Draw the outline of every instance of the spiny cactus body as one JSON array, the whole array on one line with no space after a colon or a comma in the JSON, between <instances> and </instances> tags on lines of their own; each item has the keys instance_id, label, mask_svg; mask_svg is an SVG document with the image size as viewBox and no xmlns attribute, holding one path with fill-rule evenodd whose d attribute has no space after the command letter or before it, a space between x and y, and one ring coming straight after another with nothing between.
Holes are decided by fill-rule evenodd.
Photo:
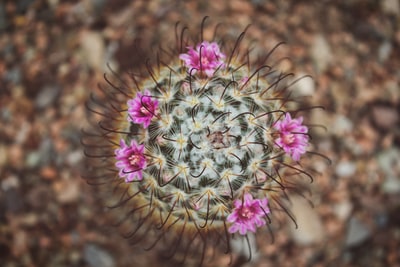
<instances>
[{"instance_id":1,"label":"spiny cactus body","mask_svg":"<svg viewBox=\"0 0 400 267\"><path fill-rule=\"evenodd\" d=\"M133 224L133 230L127 235L137 242L150 239L149 248L161 242L171 255L184 251L184 259L191 249L199 247L201 252L196 251L202 262L207 249L207 244L222 244L228 252L232 238L244 236L270 224L275 212L282 211L289 213L279 199L284 190L291 187L295 176L309 176L298 163L301 157L306 151L308 143L308 128L302 124L302 117L293 119L285 107L288 100L288 88L284 82L287 75L277 73L267 64L252 66L248 58L238 52L241 35L231 51L227 51L214 40L190 43L174 52L166 65L158 61L157 68L148 67L147 76L133 76L135 88L125 88L113 86L118 96L110 98L109 114L103 114L109 126L101 126L100 130L110 145L104 146L101 151L108 151L99 164L107 166L107 174L100 177L119 181L118 186L125 189L120 201L128 206L128 213L122 221ZM114 156L108 155L112 149Z\"/></svg>"}]
</instances>

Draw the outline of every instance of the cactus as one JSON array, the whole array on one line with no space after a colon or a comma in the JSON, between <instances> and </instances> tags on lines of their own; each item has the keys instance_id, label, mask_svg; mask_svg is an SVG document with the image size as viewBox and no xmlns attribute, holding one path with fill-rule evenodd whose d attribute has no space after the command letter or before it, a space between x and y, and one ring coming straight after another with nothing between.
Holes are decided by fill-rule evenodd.
<instances>
[{"instance_id":1,"label":"cactus","mask_svg":"<svg viewBox=\"0 0 400 267\"><path fill-rule=\"evenodd\" d=\"M121 218L120 224L132 225L133 229L125 235L131 238L132 243L143 243L145 248L149 249L157 246L169 256L178 255L183 261L195 254L201 264L212 248L221 247L230 253L232 240L236 238L246 238L248 234L269 229L274 215L283 212L292 217L281 199L289 189L295 189L296 178L311 177L299 163L308 148L309 134L302 117L292 118L297 112L288 109L287 104L290 100L289 84L285 81L291 75L277 72L265 62L250 61L248 53L241 53L239 49L244 36L244 32L236 41L231 49L215 40L191 42L182 35L177 42L177 49L168 52L168 63L160 59L152 66L147 61L145 74L132 74L133 88L121 78L119 87L105 76L112 90L101 87L102 94L106 96L106 104L98 104L103 110L88 107L103 119L97 126L97 133L87 134L87 154L97 159L94 169L100 170L99 174L89 181L109 185L112 181L122 192L116 206L125 206L126 212Z\"/></svg>"}]
</instances>

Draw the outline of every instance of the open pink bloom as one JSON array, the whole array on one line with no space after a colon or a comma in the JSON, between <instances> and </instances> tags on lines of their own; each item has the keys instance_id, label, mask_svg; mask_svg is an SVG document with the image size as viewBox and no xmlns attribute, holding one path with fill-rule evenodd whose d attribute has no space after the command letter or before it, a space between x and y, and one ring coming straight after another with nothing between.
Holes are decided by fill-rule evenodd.
<instances>
[{"instance_id":1,"label":"open pink bloom","mask_svg":"<svg viewBox=\"0 0 400 267\"><path fill-rule=\"evenodd\" d=\"M215 42L210 43L206 41L204 41L197 45L195 49L192 47L187 47L189 51L185 54L180 54L179 58L184 61L187 68L189 68L189 71L194 74L197 71L204 72L209 78L213 75L216 69L220 68L224 68L225 66L224 60L226 56L221 52L219 47L217 43Z\"/></svg>"},{"instance_id":2,"label":"open pink bloom","mask_svg":"<svg viewBox=\"0 0 400 267\"><path fill-rule=\"evenodd\" d=\"M128 107L128 120L138 124L143 124L143 127L146 128L148 127L152 119L156 114L157 107L159 102L155 99L150 96L150 93L147 89L144 94L138 93L134 99L131 99L127 101Z\"/></svg>"},{"instance_id":3,"label":"open pink bloom","mask_svg":"<svg viewBox=\"0 0 400 267\"><path fill-rule=\"evenodd\" d=\"M306 152L306 148L308 143L308 134L307 136L308 129L306 126L302 125L303 117L300 117L296 119L292 119L290 114L286 113L284 119L275 123L273 127L279 132L279 137L275 140L275 144L280 147L296 161L300 160L300 156Z\"/></svg>"},{"instance_id":4,"label":"open pink bloom","mask_svg":"<svg viewBox=\"0 0 400 267\"><path fill-rule=\"evenodd\" d=\"M120 177L125 177L125 182L138 181L142 180L142 172L145 167L146 169L146 159L144 153L144 145L138 145L135 140L131 140L130 146L126 145L125 141L122 138L120 141L120 148L116 149L115 152L117 162L115 164L118 169L119 167L119 173Z\"/></svg>"},{"instance_id":5,"label":"open pink bloom","mask_svg":"<svg viewBox=\"0 0 400 267\"><path fill-rule=\"evenodd\" d=\"M235 200L234 203L235 208L234 208L232 213L227 217L227 221L233 223L228 230L230 233L234 233L238 231L242 235L246 235L247 231L256 232L256 226L260 227L266 224L266 222L263 218L270 212L268 206L268 198L260 199L253 199L253 195L246 193L243 200L239 199Z\"/></svg>"}]
</instances>

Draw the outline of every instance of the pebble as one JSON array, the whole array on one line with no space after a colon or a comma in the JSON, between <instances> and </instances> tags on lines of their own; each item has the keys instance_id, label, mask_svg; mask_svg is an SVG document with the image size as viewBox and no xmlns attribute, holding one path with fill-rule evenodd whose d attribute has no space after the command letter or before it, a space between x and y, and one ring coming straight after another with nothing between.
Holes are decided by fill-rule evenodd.
<instances>
[{"instance_id":1,"label":"pebble","mask_svg":"<svg viewBox=\"0 0 400 267\"><path fill-rule=\"evenodd\" d=\"M357 169L356 163L348 161L342 161L344 162L339 162L336 166L335 173L340 177L349 177L354 175Z\"/></svg>"},{"instance_id":2,"label":"pebble","mask_svg":"<svg viewBox=\"0 0 400 267\"><path fill-rule=\"evenodd\" d=\"M382 191L388 194L399 194L400 192L400 178L398 175L397 177L391 176L387 176L385 180L382 185Z\"/></svg>"},{"instance_id":3,"label":"pebble","mask_svg":"<svg viewBox=\"0 0 400 267\"><path fill-rule=\"evenodd\" d=\"M348 200L344 200L338 203L337 203L333 206L333 210L336 216L342 221L343 221L347 220L350 215L352 210L353 210L353 203Z\"/></svg>"},{"instance_id":4,"label":"pebble","mask_svg":"<svg viewBox=\"0 0 400 267\"><path fill-rule=\"evenodd\" d=\"M91 3L96 13L96 14L100 15L102 11L103 10L105 5L107 2L107 0L91 0Z\"/></svg>"},{"instance_id":5,"label":"pebble","mask_svg":"<svg viewBox=\"0 0 400 267\"><path fill-rule=\"evenodd\" d=\"M318 72L321 73L325 71L331 62L333 58L332 53L330 46L328 42L323 35L319 34L320 35L316 35L313 43L311 47L311 56Z\"/></svg>"},{"instance_id":6,"label":"pebble","mask_svg":"<svg viewBox=\"0 0 400 267\"><path fill-rule=\"evenodd\" d=\"M43 179L48 180L52 180L59 176L56 169L50 166L44 166L40 171L40 175Z\"/></svg>"},{"instance_id":7,"label":"pebble","mask_svg":"<svg viewBox=\"0 0 400 267\"><path fill-rule=\"evenodd\" d=\"M352 121L347 117L343 115L338 114L336 117L335 121L333 123L332 128L329 129L329 132L332 132L339 136L342 136L353 131L354 126Z\"/></svg>"},{"instance_id":8,"label":"pebble","mask_svg":"<svg viewBox=\"0 0 400 267\"><path fill-rule=\"evenodd\" d=\"M375 125L379 128L383 130L389 130L393 128L393 126L398 124L399 120L399 114L397 110L393 107L381 105L377 105L372 107L372 119Z\"/></svg>"},{"instance_id":9,"label":"pebble","mask_svg":"<svg viewBox=\"0 0 400 267\"><path fill-rule=\"evenodd\" d=\"M62 179L54 183L53 188L56 194L57 199L60 203L65 204L76 202L79 198L80 197L79 182L75 180L71 179Z\"/></svg>"},{"instance_id":10,"label":"pebble","mask_svg":"<svg viewBox=\"0 0 400 267\"><path fill-rule=\"evenodd\" d=\"M14 175L9 175L9 176L1 181L1 188L3 191L7 191L13 188L18 188L20 184L18 176Z\"/></svg>"},{"instance_id":11,"label":"pebble","mask_svg":"<svg viewBox=\"0 0 400 267\"><path fill-rule=\"evenodd\" d=\"M31 168L35 168L39 166L41 160L40 155L41 154L37 151L32 151L27 154L25 162L26 167Z\"/></svg>"},{"instance_id":12,"label":"pebble","mask_svg":"<svg viewBox=\"0 0 400 267\"><path fill-rule=\"evenodd\" d=\"M110 253L100 248L96 245L92 244L86 244L84 248L83 257L85 261L86 262L87 262L89 266L94 267L112 267L116 266L115 261L112 257Z\"/></svg>"},{"instance_id":13,"label":"pebble","mask_svg":"<svg viewBox=\"0 0 400 267\"><path fill-rule=\"evenodd\" d=\"M51 138L43 138L39 147L38 154L39 152L40 160L40 164L43 165L48 165L53 161L55 157L54 144Z\"/></svg>"},{"instance_id":14,"label":"pebble","mask_svg":"<svg viewBox=\"0 0 400 267\"><path fill-rule=\"evenodd\" d=\"M354 217L352 217L349 221L348 228L345 240L345 246L348 247L352 247L356 246L360 244L369 238L371 234L370 230L364 225L361 221Z\"/></svg>"},{"instance_id":15,"label":"pebble","mask_svg":"<svg viewBox=\"0 0 400 267\"><path fill-rule=\"evenodd\" d=\"M21 144L25 143L28 137L31 130L31 124L26 121L25 121L21 123L17 132L15 135L14 142L17 144Z\"/></svg>"},{"instance_id":16,"label":"pebble","mask_svg":"<svg viewBox=\"0 0 400 267\"><path fill-rule=\"evenodd\" d=\"M60 93L60 87L55 85L49 85L47 86L46 86L40 91L35 100L35 105L38 109L42 109L46 108L55 103L56 100Z\"/></svg>"},{"instance_id":17,"label":"pebble","mask_svg":"<svg viewBox=\"0 0 400 267\"><path fill-rule=\"evenodd\" d=\"M27 232L23 230L18 230L14 233L13 237L13 241L12 246L13 254L17 257L19 257L27 253L28 252L29 236Z\"/></svg>"},{"instance_id":18,"label":"pebble","mask_svg":"<svg viewBox=\"0 0 400 267\"><path fill-rule=\"evenodd\" d=\"M378 163L380 168L383 172L385 174L384 181L381 186L383 192L390 194L400 193L400 150L397 148L390 148L380 152L377 156Z\"/></svg>"},{"instance_id":19,"label":"pebble","mask_svg":"<svg viewBox=\"0 0 400 267\"><path fill-rule=\"evenodd\" d=\"M322 242L325 237L325 233L321 219L318 213L312 208L307 200L302 197L298 196L292 196L290 197L292 204L291 211L295 217L298 227L297 229L290 227L291 236L295 242L299 245L309 245Z\"/></svg>"},{"instance_id":20,"label":"pebble","mask_svg":"<svg viewBox=\"0 0 400 267\"><path fill-rule=\"evenodd\" d=\"M380 167L385 174L394 175L394 167L400 168L400 150L397 148L390 148L380 152L377 156L378 163Z\"/></svg>"},{"instance_id":21,"label":"pebble","mask_svg":"<svg viewBox=\"0 0 400 267\"><path fill-rule=\"evenodd\" d=\"M390 80L386 81L385 86L385 90L387 93L387 100L391 101L395 101L400 102L400 85L397 81L398 79L397 77L397 80ZM400 77L400 72L399 75ZM400 31L399 32L400 34Z\"/></svg>"},{"instance_id":22,"label":"pebble","mask_svg":"<svg viewBox=\"0 0 400 267\"><path fill-rule=\"evenodd\" d=\"M379 46L378 51L378 58L381 63L384 63L389 57L392 51L392 46L391 42L386 40Z\"/></svg>"},{"instance_id":23,"label":"pebble","mask_svg":"<svg viewBox=\"0 0 400 267\"><path fill-rule=\"evenodd\" d=\"M13 68L7 71L4 78L5 78L5 80L9 81L15 84L19 84L20 83L22 78L22 74L20 68L16 67Z\"/></svg>"},{"instance_id":24,"label":"pebble","mask_svg":"<svg viewBox=\"0 0 400 267\"><path fill-rule=\"evenodd\" d=\"M6 146L0 143L0 169L6 165L8 160L7 150Z\"/></svg>"},{"instance_id":25,"label":"pebble","mask_svg":"<svg viewBox=\"0 0 400 267\"><path fill-rule=\"evenodd\" d=\"M80 42L82 50L82 54L88 65L95 70L101 71L105 71L105 61L104 63L105 55L105 47L103 38L100 33L93 31L86 31L81 34L81 38Z\"/></svg>"},{"instance_id":26,"label":"pebble","mask_svg":"<svg viewBox=\"0 0 400 267\"><path fill-rule=\"evenodd\" d=\"M82 162L83 156L83 154L81 150L77 150L69 152L66 158L66 162L71 166L75 166L81 162Z\"/></svg>"},{"instance_id":27,"label":"pebble","mask_svg":"<svg viewBox=\"0 0 400 267\"><path fill-rule=\"evenodd\" d=\"M394 15L399 16L400 14L400 4L398 0L382 0L381 3L381 7L384 13L388 14L389 15Z\"/></svg>"}]
</instances>

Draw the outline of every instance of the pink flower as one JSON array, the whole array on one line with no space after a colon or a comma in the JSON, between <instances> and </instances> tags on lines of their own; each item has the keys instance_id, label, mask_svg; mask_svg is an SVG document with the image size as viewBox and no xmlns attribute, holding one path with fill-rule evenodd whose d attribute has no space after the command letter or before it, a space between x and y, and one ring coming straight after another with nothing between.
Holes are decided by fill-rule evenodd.
<instances>
[{"instance_id":1,"label":"pink flower","mask_svg":"<svg viewBox=\"0 0 400 267\"><path fill-rule=\"evenodd\" d=\"M307 136L308 128L302 124L303 120L302 116L296 119L292 119L290 114L286 113L284 119L275 123L273 127L279 132L279 138L275 139L275 144L284 150L288 154L296 161L300 160L300 156L306 152L306 147L308 143L308 134Z\"/></svg>"},{"instance_id":2,"label":"pink flower","mask_svg":"<svg viewBox=\"0 0 400 267\"><path fill-rule=\"evenodd\" d=\"M116 159L117 161L115 165L119 169L119 173L120 177L125 177L125 182L138 181L142 181L142 172L145 167L146 169L146 159L144 153L144 145L138 145L135 140L131 140L130 146L126 145L125 141L122 138L120 141L120 148L115 150Z\"/></svg>"},{"instance_id":3,"label":"pink flower","mask_svg":"<svg viewBox=\"0 0 400 267\"><path fill-rule=\"evenodd\" d=\"M235 200L234 203L235 208L234 208L232 213L227 217L227 221L233 223L228 230L230 233L234 233L238 231L242 235L246 235L247 231L256 232L256 226L260 227L266 224L266 222L263 218L270 212L268 206L268 198L260 199L253 199L253 195L246 193L243 200L239 199Z\"/></svg>"},{"instance_id":4,"label":"pink flower","mask_svg":"<svg viewBox=\"0 0 400 267\"><path fill-rule=\"evenodd\" d=\"M150 95L150 93L147 89L143 95L137 92L136 98L128 100L127 105L128 103L128 120L138 124L143 124L143 127L146 128L148 127L152 119L156 115L156 111L159 103L156 99L153 99Z\"/></svg>"},{"instance_id":5,"label":"pink flower","mask_svg":"<svg viewBox=\"0 0 400 267\"><path fill-rule=\"evenodd\" d=\"M185 62L186 67L190 69L190 72L194 73L197 71L204 72L209 78L213 75L216 69L220 68L224 68L225 66L224 60L226 56L221 52L219 47L217 43L215 42L210 43L206 41L201 42L203 43L197 45L195 50L193 47L187 47L189 51L185 54L180 54L179 58Z\"/></svg>"}]
</instances>

